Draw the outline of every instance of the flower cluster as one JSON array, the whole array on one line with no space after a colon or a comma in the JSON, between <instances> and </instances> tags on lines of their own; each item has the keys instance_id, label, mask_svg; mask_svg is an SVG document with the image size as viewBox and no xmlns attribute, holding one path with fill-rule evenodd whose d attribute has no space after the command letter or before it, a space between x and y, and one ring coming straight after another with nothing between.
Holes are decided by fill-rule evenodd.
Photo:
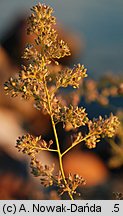
<instances>
[{"instance_id":1,"label":"flower cluster","mask_svg":"<svg viewBox=\"0 0 123 216\"><path fill-rule=\"evenodd\" d=\"M110 159L109 157L109 161L108 163L109 167L113 168L117 168L122 166L123 164L123 111L119 110L117 113L117 115L120 121L120 125L115 135L112 139L108 140L109 145L110 144L111 148L112 152L111 150L112 155Z\"/></svg>"},{"instance_id":2,"label":"flower cluster","mask_svg":"<svg viewBox=\"0 0 123 216\"><path fill-rule=\"evenodd\" d=\"M40 177L41 184L46 187L50 186L54 183L53 181L53 177L54 165L50 166L46 165L43 165L40 161L35 158L32 158L30 165L32 172L32 174L36 177Z\"/></svg>"},{"instance_id":3,"label":"flower cluster","mask_svg":"<svg viewBox=\"0 0 123 216\"><path fill-rule=\"evenodd\" d=\"M33 13L31 15L28 20L28 26L29 26L27 30L28 34L34 33L37 37L35 40L36 44L39 45L43 45L41 51L41 53L44 59L45 59L44 64L46 64L46 61L47 59L58 58L58 59L67 55L70 55L70 51L67 45L64 41L59 39L56 31L53 27L56 23L55 18L56 17L52 16L53 10L51 7L39 3L39 4L33 7L32 9Z\"/></svg>"},{"instance_id":4,"label":"flower cluster","mask_svg":"<svg viewBox=\"0 0 123 216\"><path fill-rule=\"evenodd\" d=\"M61 71L58 73L56 78L57 80L56 79L56 84L57 88L62 87L67 87L69 85L74 87L72 88L79 88L79 86L81 79L87 77L86 71L88 70L84 68L84 65L77 64L79 65L76 66L72 69L66 68L65 70Z\"/></svg>"},{"instance_id":5,"label":"flower cluster","mask_svg":"<svg viewBox=\"0 0 123 216\"><path fill-rule=\"evenodd\" d=\"M120 95L123 95L123 77L122 75L120 76L112 74L108 74L103 76L98 81L98 82L92 79L90 79L84 80L84 81L81 86L81 90L79 95L84 97L86 101L87 102L91 102L95 101L99 103L99 104L104 106L108 106L110 102L110 98L112 97L116 97Z\"/></svg>"},{"instance_id":6,"label":"flower cluster","mask_svg":"<svg viewBox=\"0 0 123 216\"><path fill-rule=\"evenodd\" d=\"M66 179L66 181L69 187L71 193L74 194L80 195L81 194L77 194L77 189L79 185L84 186L86 183L85 179L84 179L80 176L77 174L72 174L70 173ZM64 183L62 178L61 173L59 173L56 179L57 179L58 183L59 186L60 184L60 187L59 191L60 195L65 194L63 193L67 192L67 189Z\"/></svg>"},{"instance_id":7,"label":"flower cluster","mask_svg":"<svg viewBox=\"0 0 123 216\"><path fill-rule=\"evenodd\" d=\"M22 152L27 154L33 157L36 155L34 154L37 154L43 150L47 150L50 149L51 145L53 142L51 139L48 144L44 139L41 139L41 136L37 137L33 137L32 135L28 134L24 135L23 136L18 138L16 144L16 146L20 152L21 150Z\"/></svg>"},{"instance_id":8,"label":"flower cluster","mask_svg":"<svg viewBox=\"0 0 123 216\"><path fill-rule=\"evenodd\" d=\"M103 119L100 115L99 119L95 119L92 121L88 121L89 134L87 135L86 144L88 147L89 148L94 148L96 147L96 143L100 141L101 137L111 137L115 135L117 128L118 130L119 123L118 118L112 114L111 114L109 118Z\"/></svg>"},{"instance_id":9,"label":"flower cluster","mask_svg":"<svg viewBox=\"0 0 123 216\"><path fill-rule=\"evenodd\" d=\"M38 65L36 65L32 66L30 63L27 69L26 66L23 66L22 69L19 74L18 78L11 78L5 83L5 87L4 88L7 94L10 93L11 93L12 97L15 97L19 95L20 94L24 99L28 99L31 97L32 97L36 100L38 98L40 98L40 100L44 100L46 96L45 97L44 91L43 80L43 76L40 72L40 69ZM46 74L46 70L42 72L45 74Z\"/></svg>"},{"instance_id":10,"label":"flower cluster","mask_svg":"<svg viewBox=\"0 0 123 216\"><path fill-rule=\"evenodd\" d=\"M87 113L85 112L85 108L81 107L77 107L75 108L71 105L70 107L62 106L63 107L59 106L58 107L56 111L55 109L54 116L54 121L57 122L63 122L65 126L67 122L71 124L73 128L78 128L76 127L84 126L88 121Z\"/></svg>"},{"instance_id":11,"label":"flower cluster","mask_svg":"<svg viewBox=\"0 0 123 216\"><path fill-rule=\"evenodd\" d=\"M115 200L123 200L123 193L119 192L115 192L113 193L114 199Z\"/></svg>"}]
</instances>

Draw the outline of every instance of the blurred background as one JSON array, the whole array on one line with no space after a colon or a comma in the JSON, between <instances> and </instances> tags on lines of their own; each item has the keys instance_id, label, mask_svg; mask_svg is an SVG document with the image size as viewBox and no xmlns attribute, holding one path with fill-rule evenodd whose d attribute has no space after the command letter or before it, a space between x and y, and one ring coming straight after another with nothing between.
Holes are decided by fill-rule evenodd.
<instances>
[{"instance_id":1,"label":"blurred background","mask_svg":"<svg viewBox=\"0 0 123 216\"><path fill-rule=\"evenodd\" d=\"M123 63L122 59L123 53L123 1L121 0L102 0L104 1L93 0L93 4L91 0L86 1L84 0L77 0L76 2L72 0L60 1L55 0L51 1L46 0L39 2L44 3L51 5L54 9L56 18L65 28L77 33L82 41L83 38L86 48L83 56L80 52L77 59L76 57L75 61L77 62L82 61L87 67L92 76L99 76L106 72L110 70L116 73L122 72ZM12 25L16 24L18 19L25 15L29 12L29 8L33 5L39 1L25 0L10 0L12 1L4 0L0 0L0 12L1 16L0 23L0 38L6 34L8 29L11 29Z\"/></svg>"},{"instance_id":2,"label":"blurred background","mask_svg":"<svg viewBox=\"0 0 123 216\"><path fill-rule=\"evenodd\" d=\"M123 90L123 78L122 74L123 70L123 0L105 0L101 1L95 0L77 0L75 1L71 0L59 1L55 0L49 1L39 1L54 7L54 14L57 18L57 29L60 35L68 44L71 50L72 56L64 59L60 62L64 65L68 65L72 67L79 62L85 65L88 70L89 77L83 86L81 86L81 90L78 100L74 94L75 101L80 105L86 107L90 118L107 115L111 112L118 115L123 122L123 102L122 98ZM39 2L30 0L0 0L0 199L58 199L55 188L49 190L41 187L39 181L31 176L29 168L29 158L17 152L15 145L17 137L28 132L36 136L42 134L48 140L53 138L52 131L48 116L45 116L33 108L32 101L25 102L17 98L12 99L3 92L3 84L11 76L15 75L20 70L20 65L24 63L21 57L23 53L25 45L33 39L26 36L26 19L32 6ZM122 179L123 181L123 127L121 123L119 131L113 141L105 140L93 150L89 150L84 147L77 149L70 154L72 155L64 159L65 172L79 172L87 181L87 186L81 189L84 199L112 199L113 192L123 192ZM60 124L57 129L60 137L64 137L64 149L69 143L68 137L71 133L69 128L67 132L62 129ZM57 159L54 155L42 153L41 158L42 162L51 164L54 160L57 168ZM57 67L52 70L57 71Z\"/></svg>"}]
</instances>

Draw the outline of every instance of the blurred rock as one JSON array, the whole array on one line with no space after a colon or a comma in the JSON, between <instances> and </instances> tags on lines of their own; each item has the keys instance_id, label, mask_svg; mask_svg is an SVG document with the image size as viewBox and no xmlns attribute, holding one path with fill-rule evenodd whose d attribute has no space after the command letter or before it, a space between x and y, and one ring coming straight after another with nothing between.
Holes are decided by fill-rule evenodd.
<instances>
[{"instance_id":1,"label":"blurred rock","mask_svg":"<svg viewBox=\"0 0 123 216\"><path fill-rule=\"evenodd\" d=\"M107 169L101 160L96 155L86 152L82 153L84 152L76 151L73 150L68 153L69 154L64 156L64 162L63 160L65 172L66 174L71 173L75 174L75 173L80 175L81 176L85 179L87 183L86 185L89 186L93 186L98 185L103 183L107 180L108 176L108 171Z\"/></svg>"}]
</instances>

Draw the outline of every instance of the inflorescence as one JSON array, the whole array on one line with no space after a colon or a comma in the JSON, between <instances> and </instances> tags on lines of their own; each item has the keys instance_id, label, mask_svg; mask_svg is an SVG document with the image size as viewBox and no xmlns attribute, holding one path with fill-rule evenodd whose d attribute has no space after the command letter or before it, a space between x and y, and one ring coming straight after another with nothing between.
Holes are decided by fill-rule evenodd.
<instances>
[{"instance_id":1,"label":"inflorescence","mask_svg":"<svg viewBox=\"0 0 123 216\"><path fill-rule=\"evenodd\" d=\"M9 93L13 97L20 95L25 99L34 98L34 106L41 111L50 115L56 143L56 149L52 149L52 141L47 142L41 137L34 137L28 134L18 138L16 146L18 150L30 156L31 160L30 166L34 176L40 177L41 183L45 186L50 186L54 184L58 186L60 194L67 192L70 198L73 199L73 195L76 194L76 190L79 185L85 185L85 180L77 174L65 176L62 160L63 156L75 146L83 142L87 145L88 148L95 148L100 139L104 137L110 137L114 136L119 124L118 118L111 113L110 117L103 119L100 115L99 119L89 120L85 108L72 106L72 104L66 106L59 100L58 95L59 89L71 86L76 89L79 88L81 82L87 75L87 71L84 65L75 65L73 69L69 68L64 68L56 74L54 80L52 78L52 74L49 66L53 64L58 66L58 59L62 58L70 55L70 50L67 44L63 40L59 38L58 34L54 26L56 23L56 19L52 14L54 10L50 7L40 3L31 9L32 12L28 19L28 24L27 33L34 35L35 39L33 44L28 44L24 52L23 58L28 61L28 66L23 65L18 77L9 79L4 88L7 94ZM73 130L83 126L88 128L88 132L84 134L80 132L76 135L72 142L70 147L61 153L56 127L59 122L62 122L65 128L68 122L72 126ZM44 163L37 160L37 155L42 151L52 151L58 153L59 163L59 173L56 175L53 174L54 169L54 165L50 166L42 164ZM53 88L52 87L52 81L53 81Z\"/></svg>"}]
</instances>

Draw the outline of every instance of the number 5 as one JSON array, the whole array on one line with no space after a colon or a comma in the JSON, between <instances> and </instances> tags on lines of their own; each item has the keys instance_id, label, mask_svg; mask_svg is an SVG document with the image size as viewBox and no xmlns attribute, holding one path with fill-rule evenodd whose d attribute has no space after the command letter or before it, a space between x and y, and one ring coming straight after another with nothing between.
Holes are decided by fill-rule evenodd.
<instances>
[{"instance_id":1,"label":"number 5","mask_svg":"<svg viewBox=\"0 0 123 216\"><path fill-rule=\"evenodd\" d=\"M114 204L114 212L118 212L119 210L119 204Z\"/></svg>"}]
</instances>

